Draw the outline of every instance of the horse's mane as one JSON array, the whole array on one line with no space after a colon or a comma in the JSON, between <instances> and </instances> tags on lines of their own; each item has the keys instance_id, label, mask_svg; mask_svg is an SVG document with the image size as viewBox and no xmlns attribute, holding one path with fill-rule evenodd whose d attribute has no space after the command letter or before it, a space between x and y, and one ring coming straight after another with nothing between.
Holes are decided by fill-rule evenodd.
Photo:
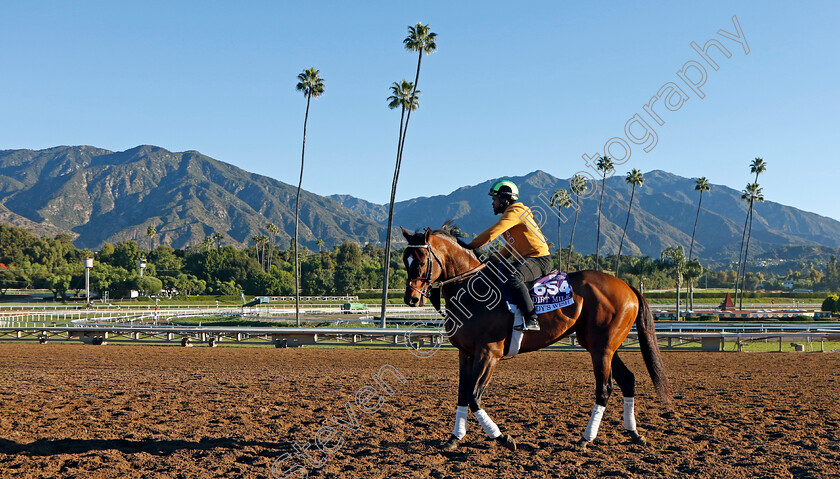
<instances>
[{"instance_id":1,"label":"horse's mane","mask_svg":"<svg viewBox=\"0 0 840 479\"><path fill-rule=\"evenodd\" d=\"M431 231L431 233L436 235L441 236L457 244L457 240L461 237L459 227L455 224L453 220L446 220L441 228ZM473 250L466 249L466 252L472 256L472 257L477 258Z\"/></svg>"},{"instance_id":2,"label":"horse's mane","mask_svg":"<svg viewBox=\"0 0 840 479\"><path fill-rule=\"evenodd\" d=\"M441 227L440 229L434 230L432 232L433 234L446 236L453 240L457 240L460 236L460 231L459 227L455 224L453 220L447 220Z\"/></svg>"},{"instance_id":3,"label":"horse's mane","mask_svg":"<svg viewBox=\"0 0 840 479\"><path fill-rule=\"evenodd\" d=\"M434 230L430 230L430 233L458 245L457 239L461 237L460 230L453 220L448 220L438 229ZM413 244L423 244L424 238L424 233L420 232L415 232L408 241L410 245ZM467 249L466 252L477 259L476 254L471 250Z\"/></svg>"}]
</instances>

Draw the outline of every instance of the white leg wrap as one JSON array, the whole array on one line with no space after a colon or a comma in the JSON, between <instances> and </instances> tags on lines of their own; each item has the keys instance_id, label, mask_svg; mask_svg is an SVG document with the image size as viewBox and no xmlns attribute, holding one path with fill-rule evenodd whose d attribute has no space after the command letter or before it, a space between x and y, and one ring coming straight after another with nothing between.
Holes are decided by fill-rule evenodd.
<instances>
[{"instance_id":1,"label":"white leg wrap","mask_svg":"<svg viewBox=\"0 0 840 479\"><path fill-rule=\"evenodd\" d=\"M454 436L460 440L465 436L468 417L469 411L467 406L457 406L456 411L455 423L453 433Z\"/></svg>"},{"instance_id":2,"label":"white leg wrap","mask_svg":"<svg viewBox=\"0 0 840 479\"><path fill-rule=\"evenodd\" d=\"M487 435L492 439L494 439L502 435L498 427L482 408L474 412L475 417L484 430Z\"/></svg>"},{"instance_id":3,"label":"white leg wrap","mask_svg":"<svg viewBox=\"0 0 840 479\"><path fill-rule=\"evenodd\" d=\"M523 331L513 329L512 333L511 340L508 352L506 356L511 358L516 357L520 349L523 337Z\"/></svg>"},{"instance_id":4,"label":"white leg wrap","mask_svg":"<svg viewBox=\"0 0 840 479\"><path fill-rule=\"evenodd\" d=\"M634 397L625 397L623 401L623 414L624 426L626 430L631 431L636 431L636 424L634 410Z\"/></svg>"},{"instance_id":5,"label":"white leg wrap","mask_svg":"<svg viewBox=\"0 0 840 479\"><path fill-rule=\"evenodd\" d=\"M594 440L597 434L604 411L605 407L596 404L593 409L589 422L585 430L583 437L586 441L590 442Z\"/></svg>"}]
</instances>

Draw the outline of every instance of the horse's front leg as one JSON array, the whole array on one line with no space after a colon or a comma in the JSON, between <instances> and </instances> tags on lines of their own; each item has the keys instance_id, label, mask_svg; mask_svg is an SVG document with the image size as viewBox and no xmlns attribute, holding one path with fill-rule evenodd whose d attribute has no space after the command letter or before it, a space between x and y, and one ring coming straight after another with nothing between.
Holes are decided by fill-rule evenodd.
<instances>
[{"instance_id":1,"label":"horse's front leg","mask_svg":"<svg viewBox=\"0 0 840 479\"><path fill-rule=\"evenodd\" d=\"M469 405L472 398L472 387L471 383L473 363L473 358L469 356L464 352L460 350L459 357L459 384L455 423L453 431L448 440L444 443L443 448L450 450L455 449L458 443L466 434L466 430L469 413Z\"/></svg>"},{"instance_id":2,"label":"horse's front leg","mask_svg":"<svg viewBox=\"0 0 840 479\"><path fill-rule=\"evenodd\" d=\"M474 416L488 436L511 450L517 449L515 443L510 436L502 433L494 422L481 407L481 398L492 377L493 372L498 362L499 358L490 351L485 351L473 358L469 358L465 353L461 352L459 395L455 426L452 435L445 445L446 449L454 449L466 433L466 426L468 415L468 410L472 411Z\"/></svg>"}]
</instances>

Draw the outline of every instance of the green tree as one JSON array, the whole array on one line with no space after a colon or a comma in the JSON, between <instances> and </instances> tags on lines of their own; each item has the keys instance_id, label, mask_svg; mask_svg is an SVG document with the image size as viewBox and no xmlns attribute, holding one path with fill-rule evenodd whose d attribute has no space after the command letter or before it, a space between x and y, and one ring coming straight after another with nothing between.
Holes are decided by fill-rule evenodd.
<instances>
[{"instance_id":1,"label":"green tree","mask_svg":"<svg viewBox=\"0 0 840 479\"><path fill-rule=\"evenodd\" d=\"M362 258L362 252L358 245L348 241L346 241L338 247L336 258L336 266L334 283L337 294L350 294L355 292L359 289Z\"/></svg>"},{"instance_id":2,"label":"green tree","mask_svg":"<svg viewBox=\"0 0 840 479\"><path fill-rule=\"evenodd\" d=\"M142 295L147 296L155 295L159 293L163 286L163 284L161 280L155 277L147 275L143 275L145 276L136 278L135 285Z\"/></svg>"},{"instance_id":3,"label":"green tree","mask_svg":"<svg viewBox=\"0 0 840 479\"><path fill-rule=\"evenodd\" d=\"M320 97L324 91L324 81L319 75L320 71L313 68L308 68L298 75L298 82L295 90L303 92L306 98L306 108L303 129L303 133L300 176L297 190L295 208L295 224L294 231L295 247L294 251L295 279L295 294L296 298L295 309L296 324L300 326L299 311L299 284L300 269L297 246L299 244L298 237L298 231L300 208L300 195L304 169L306 130L311 99L313 97Z\"/></svg>"},{"instance_id":4,"label":"green tree","mask_svg":"<svg viewBox=\"0 0 840 479\"><path fill-rule=\"evenodd\" d=\"M632 186L631 193L631 197L629 203L627 216L619 246L618 253L616 259L615 275L618 277L621 258L621 253L623 244L626 234L632 207L635 190L637 186L641 187L645 180L641 171L635 168L626 174L625 181Z\"/></svg>"},{"instance_id":5,"label":"green tree","mask_svg":"<svg viewBox=\"0 0 840 479\"><path fill-rule=\"evenodd\" d=\"M558 244L557 248L559 261L558 268L561 272L563 270L562 263L562 249L561 226L565 218L562 213L562 209L571 207L573 205L571 197L567 189L560 189L559 190L555 190L550 199L550 206L558 209L558 224L557 228L558 240Z\"/></svg>"},{"instance_id":6,"label":"green tree","mask_svg":"<svg viewBox=\"0 0 840 479\"><path fill-rule=\"evenodd\" d=\"M246 281L243 287L243 293L251 295L283 295L281 282L278 276L264 272L260 272Z\"/></svg>"},{"instance_id":7,"label":"green tree","mask_svg":"<svg viewBox=\"0 0 840 479\"><path fill-rule=\"evenodd\" d=\"M0 266L0 295L5 296L7 291L10 289L17 289L22 287L25 283L16 272L1 265Z\"/></svg>"},{"instance_id":8,"label":"green tree","mask_svg":"<svg viewBox=\"0 0 840 479\"><path fill-rule=\"evenodd\" d=\"M602 156L596 162L597 168L602 174L602 186L598 209L598 218L596 239L595 260L595 269L600 270L599 255L600 238L601 228L602 205L605 188L605 180L608 172L614 171L614 162L607 156Z\"/></svg>"},{"instance_id":9,"label":"green tree","mask_svg":"<svg viewBox=\"0 0 840 479\"><path fill-rule=\"evenodd\" d=\"M221 249L221 242L224 238L223 234L219 232L215 232L211 237L215 241L217 249Z\"/></svg>"},{"instance_id":10,"label":"green tree","mask_svg":"<svg viewBox=\"0 0 840 479\"><path fill-rule=\"evenodd\" d=\"M114 246L114 251L111 257L111 265L121 267L128 271L136 271L138 261L142 255L140 249L134 241L125 241Z\"/></svg>"},{"instance_id":11,"label":"green tree","mask_svg":"<svg viewBox=\"0 0 840 479\"><path fill-rule=\"evenodd\" d=\"M823 302L821 306L821 311L836 312L840 311L840 295L836 294L829 294Z\"/></svg>"},{"instance_id":12,"label":"green tree","mask_svg":"<svg viewBox=\"0 0 840 479\"><path fill-rule=\"evenodd\" d=\"M57 274L46 277L46 286L54 295L54 299L57 299L58 295L61 295L63 299L67 299L67 292L70 288L71 280L71 275Z\"/></svg>"},{"instance_id":13,"label":"green tree","mask_svg":"<svg viewBox=\"0 0 840 479\"><path fill-rule=\"evenodd\" d=\"M151 253L148 261L154 265L156 273L168 276L176 277L183 267L184 262L183 257L179 256L178 252L171 247L166 245L161 245Z\"/></svg>"},{"instance_id":14,"label":"green tree","mask_svg":"<svg viewBox=\"0 0 840 479\"><path fill-rule=\"evenodd\" d=\"M198 279L196 276L188 274L179 274L176 280L175 286L179 293L187 296L195 294L200 294L205 291L207 283L203 280Z\"/></svg>"}]
</instances>

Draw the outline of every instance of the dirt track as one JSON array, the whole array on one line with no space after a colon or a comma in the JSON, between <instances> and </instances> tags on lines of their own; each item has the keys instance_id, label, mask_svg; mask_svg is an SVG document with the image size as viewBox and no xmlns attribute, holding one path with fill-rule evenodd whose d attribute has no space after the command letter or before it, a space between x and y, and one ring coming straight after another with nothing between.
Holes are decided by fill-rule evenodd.
<instances>
[{"instance_id":1,"label":"dirt track","mask_svg":"<svg viewBox=\"0 0 840 479\"><path fill-rule=\"evenodd\" d=\"M586 353L558 352L532 353L501 364L486 396L484 407L501 428L515 437L521 447L515 454L489 443L472 417L461 449L443 453L436 448L452 429L456 390L456 353L443 351L429 359L417 359L406 351L239 348L48 345L3 343L0 352L0 477L271 477L271 464L287 453L290 457L277 465L291 477L302 477L290 469L303 464L292 444L313 444L320 429L322 445L336 450L328 456L311 445L311 460L325 463L319 468L305 466L311 477L636 477L840 477L840 355L827 353L665 353L680 417L668 418L661 410L637 351L621 354L638 378L637 420L650 445L630 445L622 431L620 392L610 400L598 438L585 454L571 447L585 427L593 401L593 378ZM331 417L348 418L344 405L358 394L370 415L354 408L357 431L332 423ZM386 371L378 384L372 376L389 364L407 378L404 384Z\"/></svg>"}]
</instances>

